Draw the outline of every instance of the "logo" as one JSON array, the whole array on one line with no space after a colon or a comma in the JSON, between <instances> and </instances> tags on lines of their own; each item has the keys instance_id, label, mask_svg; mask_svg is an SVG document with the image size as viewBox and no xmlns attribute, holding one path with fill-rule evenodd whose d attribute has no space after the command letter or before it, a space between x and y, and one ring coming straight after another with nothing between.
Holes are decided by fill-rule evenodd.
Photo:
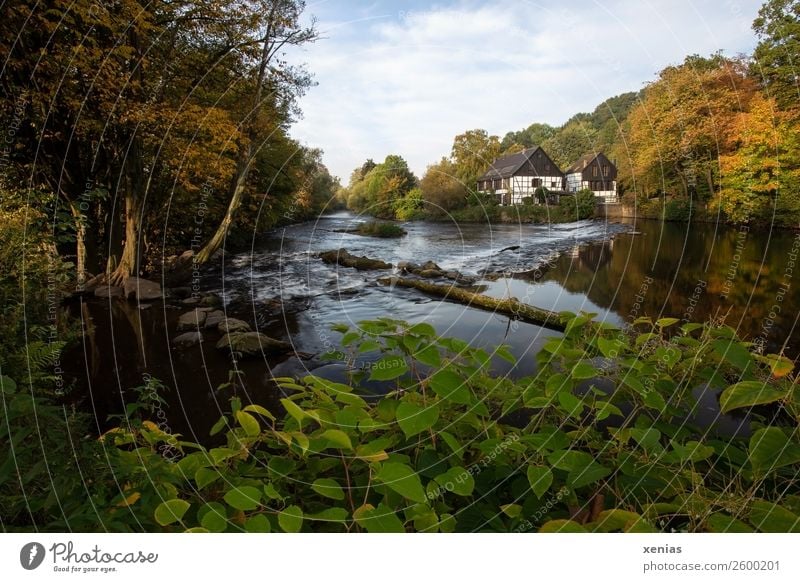
<instances>
[{"instance_id":1,"label":"logo","mask_svg":"<svg viewBox=\"0 0 800 582\"><path fill-rule=\"evenodd\" d=\"M33 570L41 565L45 557L45 549L43 545L37 542L30 542L23 546L20 552L20 562L23 568L27 570Z\"/></svg>"}]
</instances>

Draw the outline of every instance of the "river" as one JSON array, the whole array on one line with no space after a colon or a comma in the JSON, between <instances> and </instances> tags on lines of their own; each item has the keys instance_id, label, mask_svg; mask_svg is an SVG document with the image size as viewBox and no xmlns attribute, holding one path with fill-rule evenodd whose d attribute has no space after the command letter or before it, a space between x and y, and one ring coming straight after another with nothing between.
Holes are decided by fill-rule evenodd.
<instances>
[{"instance_id":1,"label":"river","mask_svg":"<svg viewBox=\"0 0 800 582\"><path fill-rule=\"evenodd\" d=\"M409 233L400 239L371 238L343 232L364 219L339 212L310 222L279 229L255 243L250 251L233 254L202 273L202 288L221 295L226 310L273 338L290 341L296 350L314 356L307 359L281 356L233 362L214 347L216 337L192 348L174 348L175 321L188 307L159 301L144 309L122 300L90 300L79 309L88 333L69 359L69 374L77 379L73 397L91 409L102 431L109 413L118 413L132 396L130 388L156 377L167 386L161 419L164 429L204 441L211 425L227 407L229 393L216 390L234 368L241 371L237 389L245 398L276 409L280 395L269 377L303 374L310 370L332 370L315 356L336 349L340 336L329 328L336 322L354 326L361 320L383 317L431 323L440 334L458 337L480 347L507 343L520 362L514 367L500 359L494 363L496 372L519 377L535 372L535 354L547 338L559 333L512 320L508 317L424 296L414 289L392 288L376 283L381 274L324 264L317 256L320 251L340 248L395 264L402 260L435 262L441 267L474 276L485 293L497 297L510 296L544 309L594 312L599 319L622 325L640 316L675 317L698 322L721 316L744 336L797 357L800 340L797 325L800 308L798 252L800 235L789 231L757 231L739 227L647 221L620 224L593 220L553 225L494 225L417 222L402 225Z\"/></svg>"}]
</instances>

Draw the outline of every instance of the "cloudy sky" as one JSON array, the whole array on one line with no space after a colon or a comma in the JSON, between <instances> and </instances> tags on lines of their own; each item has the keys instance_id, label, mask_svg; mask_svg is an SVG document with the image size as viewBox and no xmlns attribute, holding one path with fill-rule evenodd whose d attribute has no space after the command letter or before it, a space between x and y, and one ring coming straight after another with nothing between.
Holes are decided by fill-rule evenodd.
<instances>
[{"instance_id":1,"label":"cloudy sky","mask_svg":"<svg viewBox=\"0 0 800 582\"><path fill-rule=\"evenodd\" d=\"M403 156L419 176L429 164L448 154L454 135L478 127L500 136L539 121L559 126L576 112L590 111L608 97L640 88L668 64L680 62L688 54L708 54L721 48L728 55L751 51L756 42L750 26L763 0L443 0L439 2L375 0L307 0L307 12L316 16L323 38L291 58L306 62L317 83L300 102L304 115L291 132L302 142L325 150L324 161L345 183L352 169L369 157L379 161L392 152Z\"/></svg>"}]
</instances>

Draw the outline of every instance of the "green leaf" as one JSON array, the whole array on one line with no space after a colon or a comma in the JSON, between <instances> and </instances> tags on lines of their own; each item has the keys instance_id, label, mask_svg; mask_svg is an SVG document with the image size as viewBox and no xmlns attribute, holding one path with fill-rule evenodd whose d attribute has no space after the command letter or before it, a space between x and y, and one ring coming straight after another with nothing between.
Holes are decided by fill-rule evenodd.
<instances>
[{"instance_id":1,"label":"green leaf","mask_svg":"<svg viewBox=\"0 0 800 582\"><path fill-rule=\"evenodd\" d=\"M260 505L261 493L257 488L250 486L240 486L229 491L224 495L224 499L227 504L232 507L244 511L248 511L256 509Z\"/></svg>"},{"instance_id":2,"label":"green leaf","mask_svg":"<svg viewBox=\"0 0 800 582\"><path fill-rule=\"evenodd\" d=\"M337 500L343 500L345 497L345 493L341 486L335 480L328 478L321 478L314 481L311 486L314 491L325 497Z\"/></svg>"},{"instance_id":3,"label":"green leaf","mask_svg":"<svg viewBox=\"0 0 800 582\"><path fill-rule=\"evenodd\" d=\"M749 460L754 470L760 474L765 474L784 466L800 463L800 445L790 441L784 431L777 427L770 427L758 430L751 437L749 445Z\"/></svg>"},{"instance_id":4,"label":"green leaf","mask_svg":"<svg viewBox=\"0 0 800 582\"><path fill-rule=\"evenodd\" d=\"M432 325L423 322L412 325L408 330L409 332L426 337L435 337L436 333L435 329Z\"/></svg>"},{"instance_id":5,"label":"green leaf","mask_svg":"<svg viewBox=\"0 0 800 582\"><path fill-rule=\"evenodd\" d=\"M580 417L583 411L584 406L581 400L569 392L558 392L558 401L563 410L565 410L569 416L576 419Z\"/></svg>"},{"instance_id":6,"label":"green leaf","mask_svg":"<svg viewBox=\"0 0 800 582\"><path fill-rule=\"evenodd\" d=\"M744 381L733 385L724 390L720 397L720 406L723 413L739 408L775 402L786 398L788 394L788 388L778 389L770 386L765 383L757 381Z\"/></svg>"},{"instance_id":7,"label":"green leaf","mask_svg":"<svg viewBox=\"0 0 800 582\"><path fill-rule=\"evenodd\" d=\"M156 508L154 514L154 518L159 525L166 526L181 520L191 505L187 501L180 499L172 499L161 503Z\"/></svg>"},{"instance_id":8,"label":"green leaf","mask_svg":"<svg viewBox=\"0 0 800 582\"><path fill-rule=\"evenodd\" d=\"M470 496L474 490L475 482L472 476L467 470L460 466L456 466L435 478L436 483L446 490L460 496Z\"/></svg>"},{"instance_id":9,"label":"green leaf","mask_svg":"<svg viewBox=\"0 0 800 582\"><path fill-rule=\"evenodd\" d=\"M587 530L575 521L562 519L558 519L549 521L542 526L539 531L541 533L587 533Z\"/></svg>"},{"instance_id":10,"label":"green leaf","mask_svg":"<svg viewBox=\"0 0 800 582\"><path fill-rule=\"evenodd\" d=\"M513 504L505 504L500 506L500 510L509 517L514 518L518 517L521 513L522 509L521 505L511 503Z\"/></svg>"},{"instance_id":11,"label":"green leaf","mask_svg":"<svg viewBox=\"0 0 800 582\"><path fill-rule=\"evenodd\" d=\"M471 394L469 389L464 380L456 373L448 369L444 369L433 374L428 380L430 386L437 395L452 402L459 404L469 404L471 400Z\"/></svg>"},{"instance_id":12,"label":"green leaf","mask_svg":"<svg viewBox=\"0 0 800 582\"><path fill-rule=\"evenodd\" d=\"M246 412L242 411L237 411L236 416L237 420L244 430L247 435L251 437L257 436L260 432L260 427L258 422L253 416Z\"/></svg>"},{"instance_id":13,"label":"green leaf","mask_svg":"<svg viewBox=\"0 0 800 582\"><path fill-rule=\"evenodd\" d=\"M298 423L302 423L302 420L307 417L307 414L296 404L292 401L286 398L280 399L280 401L286 410L288 414L294 418Z\"/></svg>"},{"instance_id":14,"label":"green leaf","mask_svg":"<svg viewBox=\"0 0 800 582\"><path fill-rule=\"evenodd\" d=\"M391 508L380 503L376 509L371 504L367 504L357 509L354 513L354 518L356 522L370 533L403 533L405 530L403 523Z\"/></svg>"},{"instance_id":15,"label":"green leaf","mask_svg":"<svg viewBox=\"0 0 800 582\"><path fill-rule=\"evenodd\" d=\"M713 349L721 358L742 370L746 369L748 365L752 362L752 357L749 351L738 341L734 339L717 339L712 342Z\"/></svg>"},{"instance_id":16,"label":"green leaf","mask_svg":"<svg viewBox=\"0 0 800 582\"><path fill-rule=\"evenodd\" d=\"M800 532L800 517L787 509L770 502L759 500L752 504L749 516L749 520L759 531L770 533L796 533Z\"/></svg>"},{"instance_id":17,"label":"green leaf","mask_svg":"<svg viewBox=\"0 0 800 582\"><path fill-rule=\"evenodd\" d=\"M547 492L553 482L553 476L552 472L548 467L540 466L529 466L527 469L527 477L532 490L538 499L541 499L545 492Z\"/></svg>"},{"instance_id":18,"label":"green leaf","mask_svg":"<svg viewBox=\"0 0 800 582\"><path fill-rule=\"evenodd\" d=\"M399 426L407 438L409 438L426 430L434 425L438 419L439 415L438 407L434 406L422 407L403 401L397 406L396 417Z\"/></svg>"},{"instance_id":19,"label":"green leaf","mask_svg":"<svg viewBox=\"0 0 800 582\"><path fill-rule=\"evenodd\" d=\"M262 406L255 404L251 404L241 409L245 412L252 412L257 414L270 420L275 421L276 417L272 413Z\"/></svg>"},{"instance_id":20,"label":"green leaf","mask_svg":"<svg viewBox=\"0 0 800 582\"><path fill-rule=\"evenodd\" d=\"M205 505L204 508L205 509L200 520L200 524L210 532L217 533L224 532L227 528L228 522L224 508L221 504L212 502ZM199 511L197 515L201 515Z\"/></svg>"},{"instance_id":21,"label":"green leaf","mask_svg":"<svg viewBox=\"0 0 800 582\"><path fill-rule=\"evenodd\" d=\"M391 462L382 463L380 470L376 473L376 479L404 497L420 503L424 503L428 500L418 474L409 466L401 463Z\"/></svg>"},{"instance_id":22,"label":"green leaf","mask_svg":"<svg viewBox=\"0 0 800 582\"><path fill-rule=\"evenodd\" d=\"M247 518L244 525L245 530L250 533L269 533L271 530L271 526L269 521L265 515L259 514L257 515L253 515Z\"/></svg>"},{"instance_id":23,"label":"green leaf","mask_svg":"<svg viewBox=\"0 0 800 582\"><path fill-rule=\"evenodd\" d=\"M220 472L216 470L207 468L199 468L195 473L195 479L198 489L201 490L211 483L216 480L220 477Z\"/></svg>"},{"instance_id":24,"label":"green leaf","mask_svg":"<svg viewBox=\"0 0 800 582\"><path fill-rule=\"evenodd\" d=\"M420 362L432 367L437 367L441 366L441 358L439 350L436 346L429 345L413 353L413 357Z\"/></svg>"},{"instance_id":25,"label":"green leaf","mask_svg":"<svg viewBox=\"0 0 800 582\"><path fill-rule=\"evenodd\" d=\"M278 514L278 523L283 530L288 533L296 533L301 530L303 522L303 512L301 508L295 505L291 505Z\"/></svg>"},{"instance_id":26,"label":"green leaf","mask_svg":"<svg viewBox=\"0 0 800 582\"><path fill-rule=\"evenodd\" d=\"M578 380L588 379L596 377L598 374L597 370L591 365L585 362L578 362L572 369L570 373L571 377Z\"/></svg>"},{"instance_id":27,"label":"green leaf","mask_svg":"<svg viewBox=\"0 0 800 582\"><path fill-rule=\"evenodd\" d=\"M613 339L611 340L601 337L597 339L598 348L603 356L610 358L616 358L620 356L626 347L626 344L618 339Z\"/></svg>"},{"instance_id":28,"label":"green leaf","mask_svg":"<svg viewBox=\"0 0 800 582\"><path fill-rule=\"evenodd\" d=\"M352 446L351 439L346 433L341 430L335 429L327 429L319 437L328 441L328 446L331 448L351 450Z\"/></svg>"},{"instance_id":29,"label":"green leaf","mask_svg":"<svg viewBox=\"0 0 800 582\"><path fill-rule=\"evenodd\" d=\"M215 423L210 430L210 436L214 436L220 432L224 428L228 425L228 418L225 416L221 416Z\"/></svg>"},{"instance_id":30,"label":"green leaf","mask_svg":"<svg viewBox=\"0 0 800 582\"><path fill-rule=\"evenodd\" d=\"M408 365L403 357L395 355L387 355L373 364L371 368L370 380L393 380L405 374L408 370Z\"/></svg>"},{"instance_id":31,"label":"green leaf","mask_svg":"<svg viewBox=\"0 0 800 582\"><path fill-rule=\"evenodd\" d=\"M0 376L0 393L7 395L11 395L15 393L17 389L17 385L15 381L11 378L7 376Z\"/></svg>"},{"instance_id":32,"label":"green leaf","mask_svg":"<svg viewBox=\"0 0 800 582\"><path fill-rule=\"evenodd\" d=\"M679 322L680 320L676 318L666 317L668 318L661 318L656 321L656 326L664 328L671 326Z\"/></svg>"},{"instance_id":33,"label":"green leaf","mask_svg":"<svg viewBox=\"0 0 800 582\"><path fill-rule=\"evenodd\" d=\"M753 529L745 523L729 515L720 513L714 513L709 516L706 521L706 525L709 531L713 533L752 533Z\"/></svg>"},{"instance_id":34,"label":"green leaf","mask_svg":"<svg viewBox=\"0 0 800 582\"><path fill-rule=\"evenodd\" d=\"M593 483L611 474L611 470L593 461L587 465L572 471L567 475L567 484L571 487L576 489Z\"/></svg>"},{"instance_id":35,"label":"green leaf","mask_svg":"<svg viewBox=\"0 0 800 582\"><path fill-rule=\"evenodd\" d=\"M369 339L361 343L358 347L358 353L365 353L378 350L381 348L381 344L375 340Z\"/></svg>"}]
</instances>

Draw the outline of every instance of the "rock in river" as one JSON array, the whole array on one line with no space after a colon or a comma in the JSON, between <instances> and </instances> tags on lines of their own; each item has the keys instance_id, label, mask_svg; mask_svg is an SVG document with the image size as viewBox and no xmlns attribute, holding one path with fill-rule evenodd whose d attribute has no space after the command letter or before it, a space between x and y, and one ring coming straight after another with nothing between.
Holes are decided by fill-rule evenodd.
<instances>
[{"instance_id":1,"label":"rock in river","mask_svg":"<svg viewBox=\"0 0 800 582\"><path fill-rule=\"evenodd\" d=\"M218 329L220 333L225 334L244 332L250 332L251 328L249 324L242 320L234 318L225 318L218 323Z\"/></svg>"},{"instance_id":2,"label":"rock in river","mask_svg":"<svg viewBox=\"0 0 800 582\"><path fill-rule=\"evenodd\" d=\"M239 354L244 357L257 355L263 353L268 355L273 354L285 353L291 351L291 345L286 342L276 340L258 332L247 332L245 333L230 333L221 338L216 345L217 349L225 351L229 350Z\"/></svg>"},{"instance_id":3,"label":"rock in river","mask_svg":"<svg viewBox=\"0 0 800 582\"><path fill-rule=\"evenodd\" d=\"M177 330L179 331L194 330L198 330L203 327L208 313L199 309L195 309L195 310L185 313L179 317L178 321Z\"/></svg>"},{"instance_id":4,"label":"rock in river","mask_svg":"<svg viewBox=\"0 0 800 582\"><path fill-rule=\"evenodd\" d=\"M127 299L131 299L135 298L141 301L147 301L159 299L163 296L160 284L144 279L137 277L129 277L124 284L124 294Z\"/></svg>"},{"instance_id":5,"label":"rock in river","mask_svg":"<svg viewBox=\"0 0 800 582\"><path fill-rule=\"evenodd\" d=\"M120 287L108 285L103 285L96 288L94 292L94 296L102 298L115 297L122 297L124 293L123 289Z\"/></svg>"},{"instance_id":6,"label":"rock in river","mask_svg":"<svg viewBox=\"0 0 800 582\"><path fill-rule=\"evenodd\" d=\"M178 347L188 347L199 344L203 341L203 337L200 331L196 331L192 332L188 332L180 335L176 337L171 342Z\"/></svg>"}]
</instances>

